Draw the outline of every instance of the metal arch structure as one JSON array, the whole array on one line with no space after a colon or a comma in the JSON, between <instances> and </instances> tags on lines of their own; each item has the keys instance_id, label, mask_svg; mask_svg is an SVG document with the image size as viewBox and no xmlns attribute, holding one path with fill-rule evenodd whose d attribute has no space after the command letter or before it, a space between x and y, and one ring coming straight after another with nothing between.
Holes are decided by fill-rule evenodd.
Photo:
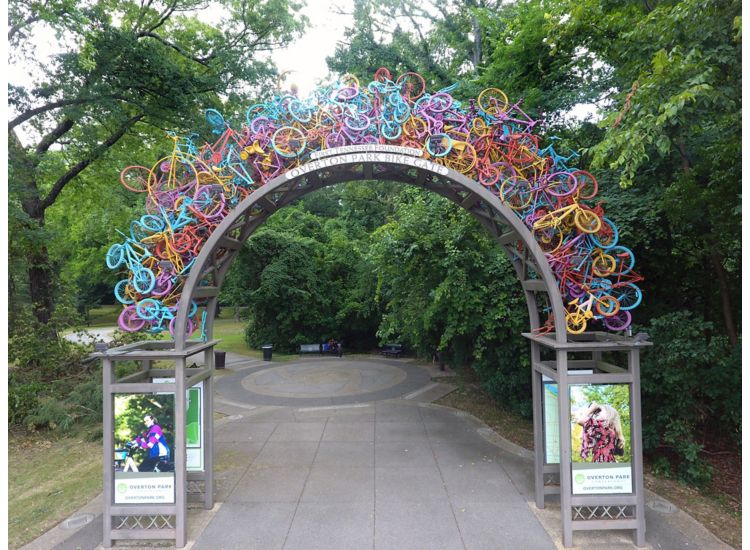
<instances>
[{"instance_id":1,"label":"metal arch structure","mask_svg":"<svg viewBox=\"0 0 750 550\"><path fill-rule=\"evenodd\" d=\"M464 209L480 222L498 242L511 260L525 293L532 332L540 326L538 294L547 294L546 303L556 319L565 319L565 310L557 282L543 252L529 230L514 212L483 186L460 173L424 159L377 151L377 146L372 146L372 152L344 152L308 162L277 177L250 194L216 227L197 257L181 294L175 329L175 351L184 351L187 341L186 330L190 301L206 300L205 336L210 340L213 336L213 321L220 290L227 272L245 240L274 212L307 194L318 189L340 183L361 180L380 180L401 182L429 190L447 198ZM559 343L568 342L565 322L555 324L555 340Z\"/></svg>"},{"instance_id":2,"label":"metal arch structure","mask_svg":"<svg viewBox=\"0 0 750 550\"><path fill-rule=\"evenodd\" d=\"M548 307L556 320L565 319L565 309L559 287L546 256L524 222L492 192L479 183L451 169L422 158L395 153L377 145L364 145L326 150L322 157L290 169L251 193L232 210L212 232L194 262L180 298L173 341L146 341L115 348L99 355L103 358L104 434L113 433L113 396L117 393L144 393L168 390L175 392L175 453L174 503L118 505L113 502L114 487L110 461L114 450L112 437L104 437L104 547L111 547L113 539L154 539L173 538L178 548L187 543L187 497L197 495L207 509L213 507L212 379L214 367L213 321L223 280L245 240L275 212L312 191L340 183L362 180L380 180L400 182L427 189L451 200L471 214L488 230L509 257L525 293L531 330L523 334L530 342L535 449L534 456L535 501L538 508L545 508L546 495L559 495L563 546L572 547L574 531L632 529L636 546L645 546L645 508L643 478L639 348L647 342L608 333L590 332L580 335L568 334L564 321L555 323L555 333L540 334L540 307ZM570 389L575 384L628 384L630 395L632 461L629 493L583 494L573 491ZM205 467L202 472L187 472L185 427L186 413L185 390L200 381L205 382L202 406L206 412L204 457ZM205 303L205 325L202 340L190 340L187 328L191 301ZM139 360L142 371L116 381L115 361ZM547 409L543 396L545 383L558 384L558 404ZM557 436L558 460L547 463L547 435ZM203 353L203 365L187 367L188 357ZM153 367L156 361L174 362L173 370ZM174 377L174 384L154 384L155 377ZM625 352L626 366L609 361ZM550 414L557 419L557 429L548 424ZM195 483L199 491L189 491Z\"/></svg>"}]
</instances>

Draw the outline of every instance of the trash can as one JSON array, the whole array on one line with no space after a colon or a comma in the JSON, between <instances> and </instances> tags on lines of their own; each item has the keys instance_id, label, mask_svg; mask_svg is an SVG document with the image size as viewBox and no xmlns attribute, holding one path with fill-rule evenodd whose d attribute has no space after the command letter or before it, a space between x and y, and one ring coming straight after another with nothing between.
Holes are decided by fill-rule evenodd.
<instances>
[{"instance_id":1,"label":"trash can","mask_svg":"<svg viewBox=\"0 0 750 550\"><path fill-rule=\"evenodd\" d=\"M263 360L266 361L272 361L272 351L273 347L271 344L267 344L262 346L263 354Z\"/></svg>"},{"instance_id":2,"label":"trash can","mask_svg":"<svg viewBox=\"0 0 750 550\"><path fill-rule=\"evenodd\" d=\"M223 369L225 368L225 364L226 352L224 351L220 351L216 350L218 351L214 351L215 359L215 369Z\"/></svg>"}]
</instances>

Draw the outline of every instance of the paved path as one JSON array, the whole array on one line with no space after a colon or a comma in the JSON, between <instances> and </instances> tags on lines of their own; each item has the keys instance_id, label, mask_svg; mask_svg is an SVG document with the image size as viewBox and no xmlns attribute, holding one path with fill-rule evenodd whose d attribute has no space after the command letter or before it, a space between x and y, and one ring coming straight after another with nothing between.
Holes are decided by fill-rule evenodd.
<instances>
[{"instance_id":1,"label":"paved path","mask_svg":"<svg viewBox=\"0 0 750 550\"><path fill-rule=\"evenodd\" d=\"M110 342L113 338L116 327L102 327L98 328L89 328L82 332L75 332L66 334L62 337L72 342L80 343L103 342Z\"/></svg>"},{"instance_id":2,"label":"paved path","mask_svg":"<svg viewBox=\"0 0 750 550\"><path fill-rule=\"evenodd\" d=\"M216 506L209 512L193 504L189 511L189 548L197 550L274 549L495 550L550 550L561 547L560 507L551 502L543 512L534 508L531 453L502 440L478 420L462 412L428 403L450 389L447 385L429 381L438 372L403 360L312 358L286 363L265 363L229 353L226 371L217 373L216 410L226 415L216 423ZM707 550L728 548L684 514L647 510L647 537L650 548ZM93 522L75 531L56 528L27 548L97 549L102 537L100 500L78 513L96 516ZM575 533L574 542L583 550L632 549L630 531ZM417 379L421 370L421 388L414 390L408 381ZM337 398L350 398L358 402L329 404ZM276 400L273 405L256 402L261 397ZM309 405L309 400L328 400L325 405Z\"/></svg>"}]
</instances>

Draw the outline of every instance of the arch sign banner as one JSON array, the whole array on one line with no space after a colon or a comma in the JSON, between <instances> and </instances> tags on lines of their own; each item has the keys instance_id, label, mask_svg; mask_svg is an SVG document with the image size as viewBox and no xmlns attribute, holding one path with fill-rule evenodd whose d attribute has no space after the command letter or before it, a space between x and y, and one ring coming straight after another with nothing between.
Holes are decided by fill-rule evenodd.
<instances>
[{"instance_id":1,"label":"arch sign banner","mask_svg":"<svg viewBox=\"0 0 750 550\"><path fill-rule=\"evenodd\" d=\"M248 196L281 175L290 180L337 166L354 163L393 163L438 175L461 174L491 193L528 229L556 281L564 306L556 320L551 312L535 333L543 333L563 324L568 334L579 334L592 328L623 332L631 323L631 312L642 301L633 253L619 242L618 229L597 199L598 183L593 175L574 166L578 154L561 148L554 136L539 136L540 124L497 88L484 89L476 98L463 98L458 84L431 93L418 73L407 73L394 77L385 69L379 69L367 84L348 74L332 85L320 87L305 99L285 94L247 108L243 123L227 120L213 108L205 112L214 135L211 140L199 143L195 135L172 135L172 152L166 157L126 167L121 174L121 184L144 198L144 214L132 223L120 242L113 244L106 255L107 266L123 274L113 291L123 307L118 323L124 331L169 331L182 341L197 331L205 336L205 312L199 312L206 299L197 298L185 303L185 334L175 335L180 297L196 259L215 229Z\"/></svg>"}]
</instances>

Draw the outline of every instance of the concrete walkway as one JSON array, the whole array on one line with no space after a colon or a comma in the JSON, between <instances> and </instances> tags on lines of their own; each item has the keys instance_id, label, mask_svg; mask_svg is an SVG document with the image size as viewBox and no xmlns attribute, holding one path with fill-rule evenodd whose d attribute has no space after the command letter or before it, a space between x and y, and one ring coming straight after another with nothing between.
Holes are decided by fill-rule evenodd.
<instances>
[{"instance_id":1,"label":"concrete walkway","mask_svg":"<svg viewBox=\"0 0 750 550\"><path fill-rule=\"evenodd\" d=\"M451 389L448 385L430 381L438 370L418 366L406 360L309 358L287 363L267 363L229 354L226 371L217 373L216 410L226 415L216 423L216 502L214 509L208 512L197 505L189 510L189 548L211 550L226 549L338 549L536 550L561 548L560 505L550 504L542 511L534 507L531 453L500 439L487 426L468 414L428 403ZM647 510L647 539L652 549L724 549L728 548L685 514ZM101 502L94 503L77 515L89 513L95 520L77 530L56 528L26 548L88 549L101 547ZM587 550L632 549L630 531L575 533L576 547ZM274 400L275 405L257 402L258 396ZM333 399L348 399L352 402L331 404ZM309 400L328 400L323 404L310 404ZM419 378L421 387L408 383Z\"/></svg>"}]
</instances>

